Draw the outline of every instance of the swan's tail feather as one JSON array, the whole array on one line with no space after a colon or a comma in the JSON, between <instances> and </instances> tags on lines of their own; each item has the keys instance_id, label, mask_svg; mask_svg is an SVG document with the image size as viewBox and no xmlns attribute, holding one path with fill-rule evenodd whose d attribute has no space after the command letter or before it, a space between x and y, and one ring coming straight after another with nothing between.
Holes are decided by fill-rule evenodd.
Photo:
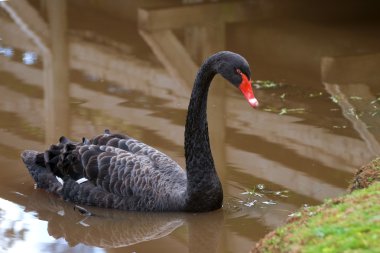
<instances>
[{"instance_id":1,"label":"swan's tail feather","mask_svg":"<svg viewBox=\"0 0 380 253\"><path fill-rule=\"evenodd\" d=\"M83 167L78 157L78 152L76 149L84 144L90 142L84 138L82 143L76 143L63 136L62 136L57 144L49 146L49 149L44 152L40 152L29 150L22 152L21 156L29 172L36 183L38 188L42 188L48 191L58 191L62 186L64 181L70 178L74 180L77 180L83 177Z\"/></svg>"},{"instance_id":2,"label":"swan's tail feather","mask_svg":"<svg viewBox=\"0 0 380 253\"><path fill-rule=\"evenodd\" d=\"M22 159L26 166L30 174L36 183L37 187L47 190L47 191L59 194L62 187L62 185L51 171L50 169L46 168L45 163L44 153L39 152L31 150L24 150L21 155Z\"/></svg>"}]
</instances>

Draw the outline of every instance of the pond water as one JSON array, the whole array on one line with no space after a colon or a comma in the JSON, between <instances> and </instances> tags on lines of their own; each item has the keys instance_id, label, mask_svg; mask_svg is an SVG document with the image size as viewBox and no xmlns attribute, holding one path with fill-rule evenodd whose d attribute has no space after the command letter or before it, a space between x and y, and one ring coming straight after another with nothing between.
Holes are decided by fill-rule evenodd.
<instances>
[{"instance_id":1,"label":"pond water","mask_svg":"<svg viewBox=\"0 0 380 253\"><path fill-rule=\"evenodd\" d=\"M379 22L371 19L373 9L365 4L349 5L342 9L338 6L307 6L300 3L291 7L261 2L215 2L195 5L188 1L100 1L34 1L0 1L0 251L9 252L149 252L248 252L254 244L269 231L284 223L293 212L302 206L320 203L323 199L344 194L354 171L380 153L380 45ZM62 135L78 140L83 136L90 138L107 128L115 132L125 133L163 151L184 167L183 132L191 86L197 68L206 56L220 50L236 51L246 57L252 68L256 96L261 103L258 109L251 109L239 92L220 78L214 79L208 105L209 127L213 154L224 189L224 204L221 210L203 214L180 213L137 213L88 208L96 216L84 217L73 205L36 188L20 158L20 152L25 149L44 150ZM332 7L322 17L317 10Z\"/></svg>"}]
</instances>

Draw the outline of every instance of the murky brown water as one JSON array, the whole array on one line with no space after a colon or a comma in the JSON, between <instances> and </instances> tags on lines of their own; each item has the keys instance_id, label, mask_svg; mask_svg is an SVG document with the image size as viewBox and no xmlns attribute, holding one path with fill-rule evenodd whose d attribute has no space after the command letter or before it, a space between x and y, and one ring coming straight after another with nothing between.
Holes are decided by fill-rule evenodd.
<instances>
[{"instance_id":1,"label":"murky brown water","mask_svg":"<svg viewBox=\"0 0 380 253\"><path fill-rule=\"evenodd\" d=\"M131 252L248 252L252 245L267 232L283 223L292 212L303 205L319 204L324 198L336 196L344 192L355 168L367 162L380 152L380 44L379 23L371 20L372 6L348 6L349 10L335 6L323 17L318 10L327 6L278 6L267 1L260 4L235 2L200 5L182 5L174 1L78 1L0 1L0 247L3 252ZM85 218L73 209L73 205L34 188L33 182L18 156L23 149L42 150L63 134L73 138L90 137L108 128L116 132L126 133L162 150L183 165L183 129L190 89L196 67L205 56L222 49L239 52L246 57L252 66L254 79L272 81L259 83L256 95L261 103L259 110L252 110L237 91L217 78L212 88L208 111L213 153L224 187L225 202L222 210L201 214L168 213L158 214L134 213L90 208L97 216ZM146 8L154 3L157 8Z\"/></svg>"}]
</instances>

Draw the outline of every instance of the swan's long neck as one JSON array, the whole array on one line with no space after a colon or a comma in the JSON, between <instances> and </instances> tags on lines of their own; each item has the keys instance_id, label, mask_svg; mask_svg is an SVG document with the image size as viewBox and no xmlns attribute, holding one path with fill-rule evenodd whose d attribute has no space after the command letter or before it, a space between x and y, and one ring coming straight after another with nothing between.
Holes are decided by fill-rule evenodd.
<instances>
[{"instance_id":1,"label":"swan's long neck","mask_svg":"<svg viewBox=\"0 0 380 253\"><path fill-rule=\"evenodd\" d=\"M204 210L202 211L217 209L221 207L223 197L221 184L216 172L210 147L207 118L207 99L209 87L212 80L216 73L214 66L216 60L210 57L201 67L196 77L189 105L185 131L185 152L187 176L188 182L186 199L188 210L191 211Z\"/></svg>"}]
</instances>

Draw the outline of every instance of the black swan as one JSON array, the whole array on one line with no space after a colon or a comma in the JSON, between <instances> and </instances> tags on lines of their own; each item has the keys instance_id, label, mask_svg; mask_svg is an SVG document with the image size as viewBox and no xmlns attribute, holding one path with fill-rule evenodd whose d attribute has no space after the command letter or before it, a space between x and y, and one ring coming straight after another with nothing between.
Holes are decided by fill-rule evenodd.
<instances>
[{"instance_id":1,"label":"black swan","mask_svg":"<svg viewBox=\"0 0 380 253\"><path fill-rule=\"evenodd\" d=\"M208 127L206 112L207 106L207 97L210 84L214 76L219 73L234 86L240 89L249 103L253 107L258 106L258 102L253 93L250 79L251 73L247 61L241 56L233 52L223 51L215 54L205 60L196 76L189 104L185 130L185 148L186 170L182 169L176 162L161 152L128 136L119 134L112 134L108 129L104 133L90 140L83 138L82 142L73 142L62 136L57 144L52 146L45 152L27 150L20 154L26 166L38 187L61 196L65 200L78 204L135 211L177 211L200 212L209 211L221 208L223 199L222 187L215 168L209 142Z\"/></svg>"}]
</instances>

